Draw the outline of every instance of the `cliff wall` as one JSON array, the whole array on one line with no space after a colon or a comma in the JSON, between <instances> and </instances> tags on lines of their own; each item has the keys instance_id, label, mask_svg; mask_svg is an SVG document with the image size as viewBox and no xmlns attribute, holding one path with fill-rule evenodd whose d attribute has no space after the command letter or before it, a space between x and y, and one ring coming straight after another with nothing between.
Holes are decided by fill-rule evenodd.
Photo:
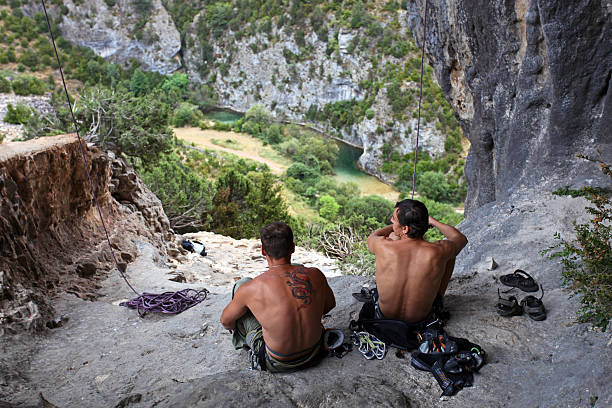
<instances>
[{"instance_id":1,"label":"cliff wall","mask_svg":"<svg viewBox=\"0 0 612 408\"><path fill-rule=\"evenodd\" d=\"M98 282L114 266L97 213L78 143L75 134L25 141L0 144L0 333L40 328L54 315L48 299L56 294L65 291L86 299L97 297ZM168 221L158 200L139 180L136 175L123 161L110 157L95 147L86 147L94 187L118 262L124 267L136 257L136 239L143 239L155 245L162 254L166 253L165 242L172 239Z\"/></svg>"},{"instance_id":2,"label":"cliff wall","mask_svg":"<svg viewBox=\"0 0 612 408\"><path fill-rule=\"evenodd\" d=\"M610 132L612 114L610 82L612 69L611 6L599 0L564 2L542 0L490 1L429 1L425 42L428 57L436 72L439 82L459 117L466 137L471 141L471 147L465 169L469 188L466 206L466 214L486 203L507 198L514 191L529 188L551 190L560 186L592 184L607 185L599 171L574 158L578 152L595 155L598 148L609 163L612 158L612 136ZM422 42L425 0L410 2L410 26Z\"/></svg>"}]
</instances>

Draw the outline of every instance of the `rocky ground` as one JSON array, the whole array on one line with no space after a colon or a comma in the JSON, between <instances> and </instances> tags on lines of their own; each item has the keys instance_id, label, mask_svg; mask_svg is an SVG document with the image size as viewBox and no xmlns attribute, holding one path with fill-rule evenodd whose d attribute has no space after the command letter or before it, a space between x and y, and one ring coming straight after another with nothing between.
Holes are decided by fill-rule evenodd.
<instances>
[{"instance_id":1,"label":"rocky ground","mask_svg":"<svg viewBox=\"0 0 612 408\"><path fill-rule=\"evenodd\" d=\"M431 407L445 405L463 407L537 406L542 407L609 407L612 403L609 387L611 334L591 330L588 325L575 323L574 311L579 304L559 285L559 265L540 257L538 251L552 242L552 233L583 213L584 200L554 197L539 203L520 197L507 204L490 205L485 214L461 225L471 242L461 255L445 301L452 315L446 331L481 344L488 354L488 362L476 376L474 385L441 404L439 387L431 375L411 368L409 354L391 350L382 361L367 361L355 350L342 359L328 358L315 368L293 374L275 375L247 370L246 352L232 350L230 334L217 323L222 310L229 300L232 282L241 276L253 276L266 267L256 241L234 240L205 232L188 237L206 243L208 255L180 254L169 268L150 245L138 242L139 256L128 268L128 277L136 289L153 293L190 287L210 289L207 300L177 316L148 315L144 318L117 304L133 295L117 274L103 282L102 297L90 302L65 294L56 299L55 308L61 325L35 336L23 335L2 339L0 399L10 406L200 406L294 406L305 407L350 406ZM522 267L544 285L548 319L539 323L521 315L506 319L495 314L499 276ZM339 276L331 260L299 249L293 260L322 266L336 295L337 306L324 321L325 326L341 328L349 336L348 324L361 307L349 294L372 282L363 277ZM182 274L188 282L182 283L168 280ZM494 257L499 266L490 271L490 257ZM527 294L518 292L519 299Z\"/></svg>"}]
</instances>

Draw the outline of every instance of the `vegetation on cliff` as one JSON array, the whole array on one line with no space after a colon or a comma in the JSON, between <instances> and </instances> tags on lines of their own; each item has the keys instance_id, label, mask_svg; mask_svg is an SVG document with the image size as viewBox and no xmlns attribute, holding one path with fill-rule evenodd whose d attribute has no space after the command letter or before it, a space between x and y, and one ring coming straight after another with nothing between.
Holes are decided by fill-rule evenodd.
<instances>
[{"instance_id":1,"label":"vegetation on cliff","mask_svg":"<svg viewBox=\"0 0 612 408\"><path fill-rule=\"evenodd\" d=\"M588 222L584 223L573 222L576 238L572 239L563 238L561 234L557 232L555 236L557 244L545 250L542 254L554 259L558 258L561 262L563 284L571 289L573 296L579 296L582 307L577 311L580 322L590 322L605 331L612 317L612 200L610 193L597 188L585 187L579 190L571 190L567 187L552 193L559 195L583 196L593 205L585 208L592 217ZM601 158L597 159L580 155L577 157L599 164L603 173L612 179L612 169Z\"/></svg>"}]
</instances>

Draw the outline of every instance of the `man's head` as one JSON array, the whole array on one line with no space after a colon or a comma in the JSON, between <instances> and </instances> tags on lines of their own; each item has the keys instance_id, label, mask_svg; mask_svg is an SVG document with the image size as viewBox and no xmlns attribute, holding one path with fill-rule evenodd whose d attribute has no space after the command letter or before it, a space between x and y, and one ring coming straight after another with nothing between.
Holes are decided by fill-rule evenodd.
<instances>
[{"instance_id":1,"label":"man's head","mask_svg":"<svg viewBox=\"0 0 612 408\"><path fill-rule=\"evenodd\" d=\"M288 258L294 251L293 233L290 227L286 224L282 222L274 222L267 225L260 230L260 237L264 254L273 259L277 259Z\"/></svg>"},{"instance_id":2,"label":"man's head","mask_svg":"<svg viewBox=\"0 0 612 408\"><path fill-rule=\"evenodd\" d=\"M429 226L429 215L426 206L420 201L410 199L406 199L396 203L394 212L391 221L393 224L394 232L398 235L406 234L410 238L422 238Z\"/></svg>"}]
</instances>

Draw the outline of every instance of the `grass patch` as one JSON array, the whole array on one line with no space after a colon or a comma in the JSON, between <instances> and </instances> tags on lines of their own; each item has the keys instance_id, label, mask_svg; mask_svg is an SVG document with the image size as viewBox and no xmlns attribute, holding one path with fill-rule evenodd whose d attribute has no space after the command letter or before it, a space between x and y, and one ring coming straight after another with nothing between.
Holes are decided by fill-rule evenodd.
<instances>
[{"instance_id":1,"label":"grass patch","mask_svg":"<svg viewBox=\"0 0 612 408\"><path fill-rule=\"evenodd\" d=\"M239 142L233 139L228 138L224 139L211 138L211 142L215 145L217 145L222 147L231 149L236 150L243 150L244 146Z\"/></svg>"}]
</instances>

